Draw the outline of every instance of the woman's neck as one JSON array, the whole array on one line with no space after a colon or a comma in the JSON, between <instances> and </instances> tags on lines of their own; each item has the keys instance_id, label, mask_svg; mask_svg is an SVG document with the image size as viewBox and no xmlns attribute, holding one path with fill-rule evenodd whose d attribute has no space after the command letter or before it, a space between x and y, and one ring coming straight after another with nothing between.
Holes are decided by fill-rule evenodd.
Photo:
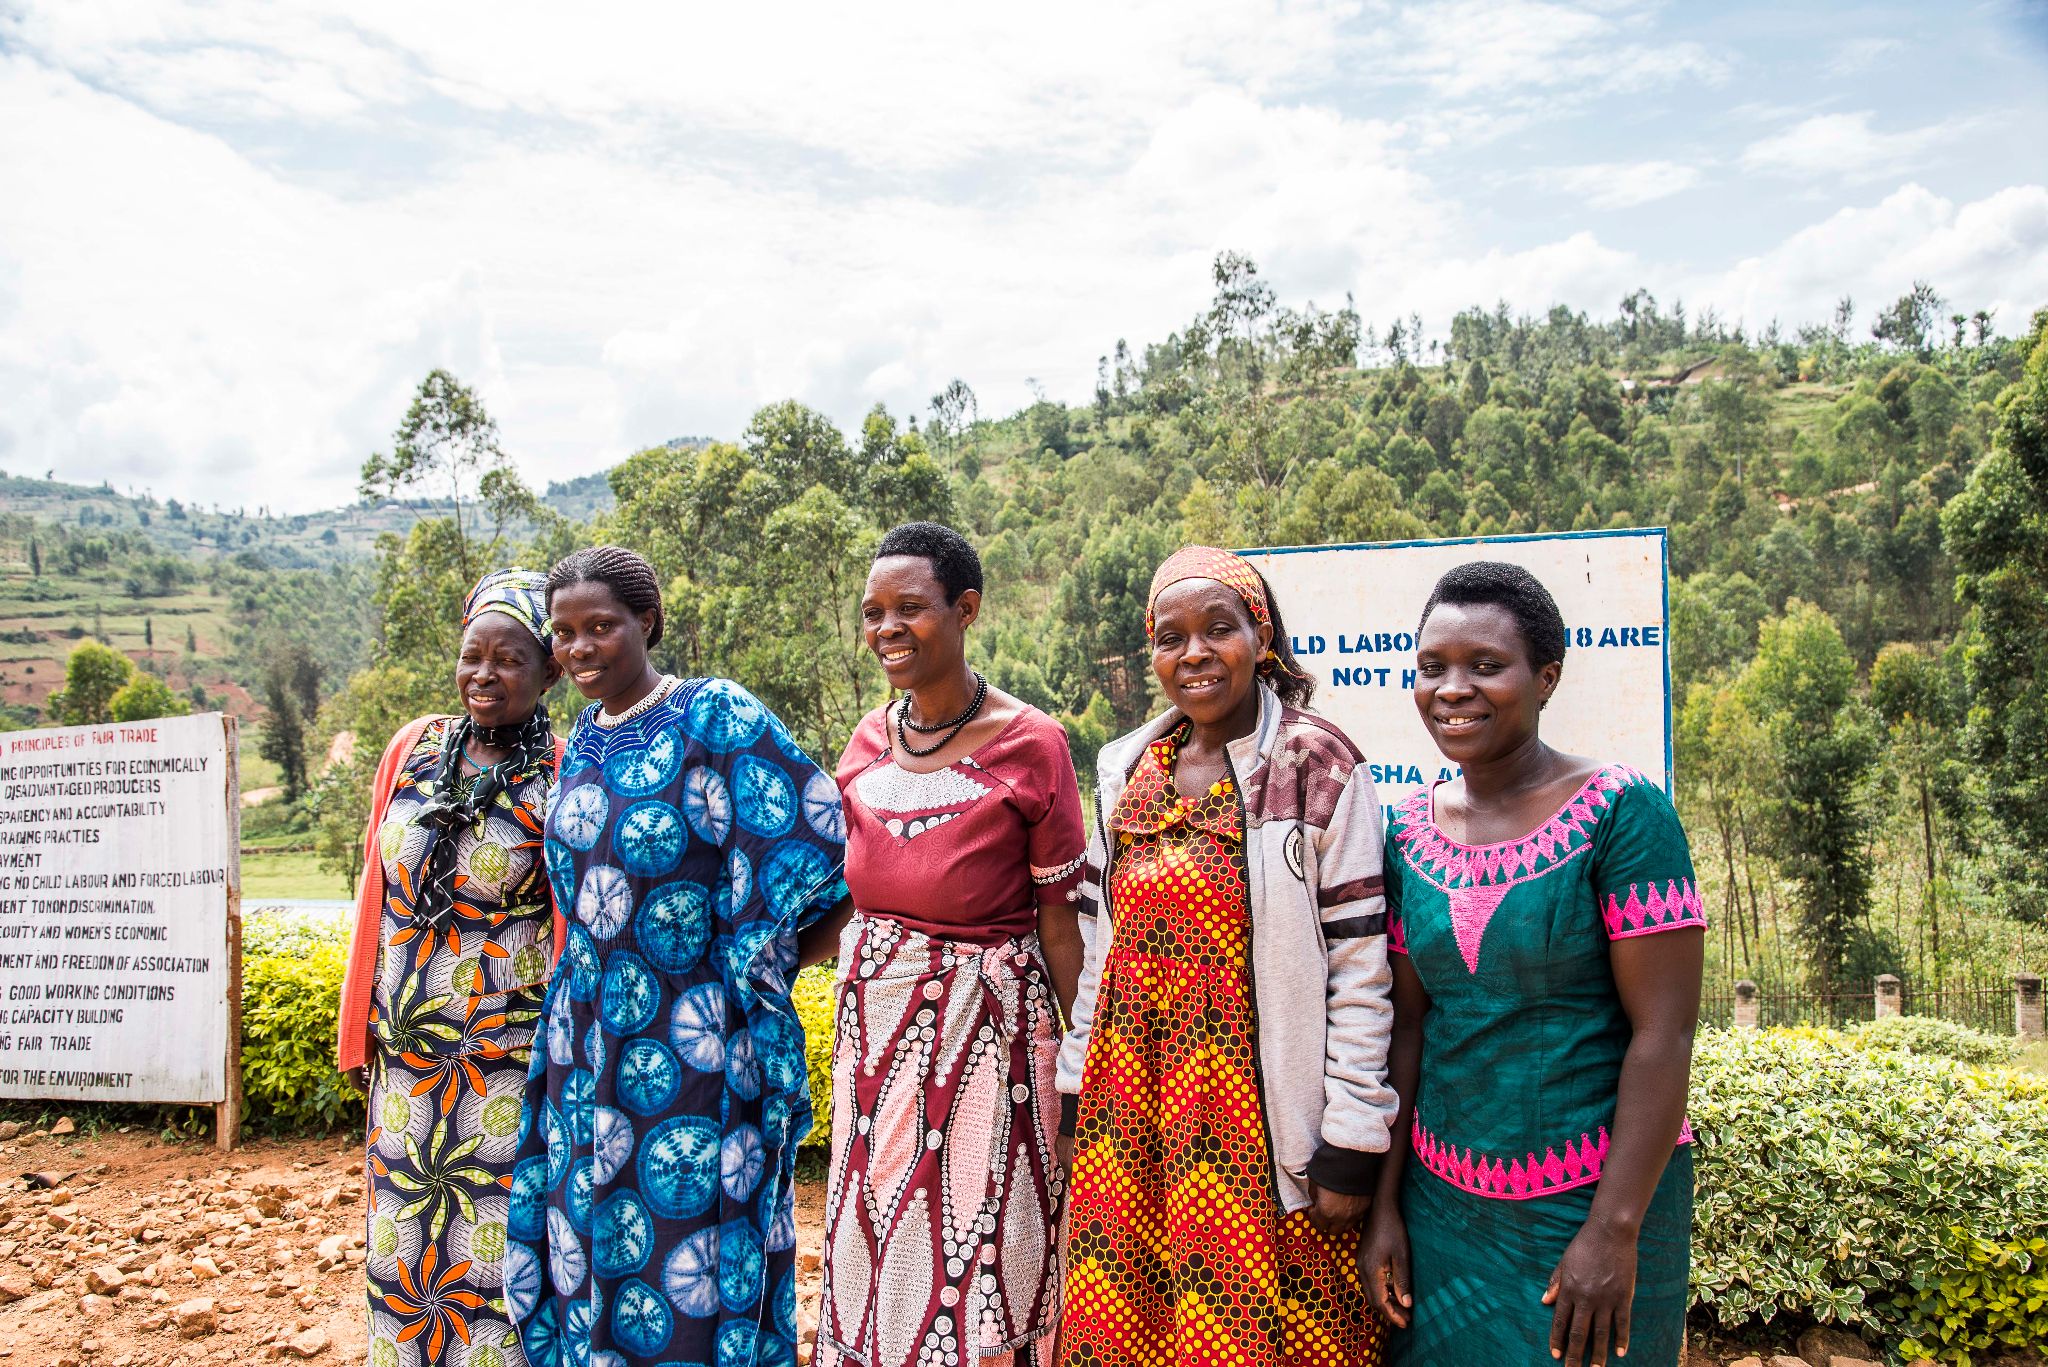
<instances>
[{"instance_id":1,"label":"woman's neck","mask_svg":"<svg viewBox=\"0 0 2048 1367\"><path fill-rule=\"evenodd\" d=\"M912 701L911 719L923 725L932 725L950 721L960 715L972 702L978 687L974 673L962 658L955 667L945 671L944 678L910 689Z\"/></svg>"},{"instance_id":2,"label":"woman's neck","mask_svg":"<svg viewBox=\"0 0 2048 1367\"><path fill-rule=\"evenodd\" d=\"M649 661L632 683L617 694L600 700L602 710L612 716L620 716L647 697L661 683L663 676Z\"/></svg>"},{"instance_id":3,"label":"woman's neck","mask_svg":"<svg viewBox=\"0 0 2048 1367\"><path fill-rule=\"evenodd\" d=\"M1467 799L1480 805L1510 800L1547 783L1555 776L1558 753L1542 741L1539 732L1532 731L1527 738L1502 755L1466 764L1462 770Z\"/></svg>"},{"instance_id":4,"label":"woman's neck","mask_svg":"<svg viewBox=\"0 0 2048 1367\"><path fill-rule=\"evenodd\" d=\"M509 757L515 748L510 744L495 743L484 738L482 725L471 718L471 727L466 743L466 758L476 767L487 768ZM532 720L533 711L518 719L490 729L494 732L507 735L516 733Z\"/></svg>"},{"instance_id":5,"label":"woman's neck","mask_svg":"<svg viewBox=\"0 0 2048 1367\"><path fill-rule=\"evenodd\" d=\"M1211 723L1192 722L1191 746L1203 753L1221 753L1233 742L1253 733L1257 728L1260 700L1258 687L1255 683L1244 700L1226 717L1220 721Z\"/></svg>"}]
</instances>

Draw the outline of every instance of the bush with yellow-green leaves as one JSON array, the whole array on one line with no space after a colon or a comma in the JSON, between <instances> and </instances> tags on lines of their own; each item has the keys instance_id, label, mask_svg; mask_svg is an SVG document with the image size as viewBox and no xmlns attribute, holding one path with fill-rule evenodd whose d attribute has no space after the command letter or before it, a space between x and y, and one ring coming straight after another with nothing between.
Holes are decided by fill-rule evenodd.
<instances>
[{"instance_id":1,"label":"bush with yellow-green leaves","mask_svg":"<svg viewBox=\"0 0 2048 1367\"><path fill-rule=\"evenodd\" d=\"M1693 1284L1695 1307L1727 1324L1798 1324L1806 1318L1866 1328L1900 1354L1962 1365L2001 1348L2048 1343L2048 1081L2000 1067L1977 1067L1941 1055L1874 1047L1866 1035L1800 1030L1703 1032L1696 1047L1690 1113L1699 1140Z\"/></svg>"}]
</instances>

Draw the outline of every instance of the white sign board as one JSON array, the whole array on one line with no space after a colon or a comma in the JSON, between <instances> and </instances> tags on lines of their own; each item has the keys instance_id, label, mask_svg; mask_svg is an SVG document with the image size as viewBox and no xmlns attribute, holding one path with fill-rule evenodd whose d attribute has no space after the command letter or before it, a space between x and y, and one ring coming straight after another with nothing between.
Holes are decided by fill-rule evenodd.
<instances>
[{"instance_id":1,"label":"white sign board","mask_svg":"<svg viewBox=\"0 0 2048 1367\"><path fill-rule=\"evenodd\" d=\"M226 1100L231 968L229 909L239 879L235 779L227 720L213 714L0 734L0 1097L221 1104Z\"/></svg>"},{"instance_id":2,"label":"white sign board","mask_svg":"<svg viewBox=\"0 0 2048 1367\"><path fill-rule=\"evenodd\" d=\"M1313 708L1340 726L1365 755L1382 803L1390 810L1420 788L1458 773L1437 751L1413 704L1417 620L1437 579L1451 567L1474 560L1510 561L1532 572L1556 598L1569 633L1562 683L1543 717L1543 740L1558 749L1607 762L1624 762L1671 788L1671 737L1665 531L1652 529L1246 551L1275 591L1298 661L1318 682Z\"/></svg>"}]
</instances>

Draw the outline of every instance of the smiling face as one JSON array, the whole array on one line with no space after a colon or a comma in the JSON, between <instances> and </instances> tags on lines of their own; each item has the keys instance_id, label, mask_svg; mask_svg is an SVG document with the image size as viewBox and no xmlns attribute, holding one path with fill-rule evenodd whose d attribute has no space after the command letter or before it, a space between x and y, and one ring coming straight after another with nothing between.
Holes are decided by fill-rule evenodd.
<instances>
[{"instance_id":1,"label":"smiling face","mask_svg":"<svg viewBox=\"0 0 2048 1367\"><path fill-rule=\"evenodd\" d=\"M647 668L647 640L655 622L655 613L636 613L621 603L608 585L599 581L582 581L555 589L548 606L554 629L554 658L584 697L602 701L624 696L642 682Z\"/></svg>"},{"instance_id":2,"label":"smiling face","mask_svg":"<svg viewBox=\"0 0 2048 1367\"><path fill-rule=\"evenodd\" d=\"M963 663L965 631L978 615L980 592L966 588L950 605L929 559L921 555L885 556L874 563L867 579L861 604L865 643L878 660L892 689L909 690L955 678Z\"/></svg>"},{"instance_id":3,"label":"smiling face","mask_svg":"<svg viewBox=\"0 0 2048 1367\"><path fill-rule=\"evenodd\" d=\"M543 652L534 635L512 617L500 612L484 612L475 617L463 635L456 668L457 688L466 710L477 726L496 727L522 722L533 713L545 691L561 676L559 666Z\"/></svg>"},{"instance_id":4,"label":"smiling face","mask_svg":"<svg viewBox=\"0 0 2048 1367\"><path fill-rule=\"evenodd\" d=\"M1542 708L1554 691L1561 673L1561 661L1532 667L1527 643L1512 612L1493 604L1439 604L1421 630L1414 697L1419 711L1441 753L1463 767L1511 754L1537 733Z\"/></svg>"},{"instance_id":5,"label":"smiling face","mask_svg":"<svg viewBox=\"0 0 2048 1367\"><path fill-rule=\"evenodd\" d=\"M1236 723L1256 720L1256 666L1271 644L1271 627L1255 624L1237 592L1216 580L1188 579L1167 586L1155 600L1152 666L1169 701L1202 728L1231 725L1237 735Z\"/></svg>"}]
</instances>

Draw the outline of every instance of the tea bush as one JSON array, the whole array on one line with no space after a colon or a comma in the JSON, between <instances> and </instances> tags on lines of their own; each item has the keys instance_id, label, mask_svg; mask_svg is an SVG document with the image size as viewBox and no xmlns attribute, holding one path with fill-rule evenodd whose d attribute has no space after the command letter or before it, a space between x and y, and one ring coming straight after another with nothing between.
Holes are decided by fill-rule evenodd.
<instances>
[{"instance_id":1,"label":"tea bush","mask_svg":"<svg viewBox=\"0 0 2048 1367\"><path fill-rule=\"evenodd\" d=\"M334 1067L339 993L346 967L348 931L345 925L313 921L285 914L255 916L244 924L241 1067L246 1124L260 1130L310 1129L324 1131L359 1119L363 1098L340 1079Z\"/></svg>"},{"instance_id":2,"label":"tea bush","mask_svg":"<svg viewBox=\"0 0 2048 1367\"><path fill-rule=\"evenodd\" d=\"M1861 1049L1944 1056L1965 1063L1982 1066L2010 1064L2017 1057L2018 1045L2015 1039L1987 1034L1956 1023L1932 1017L1896 1016L1878 1019L1862 1024L1852 1035L1853 1042Z\"/></svg>"},{"instance_id":3,"label":"tea bush","mask_svg":"<svg viewBox=\"0 0 2048 1367\"><path fill-rule=\"evenodd\" d=\"M1989 1349L2048 1341L2048 1082L2004 1069L1971 1067L1943 1057L1872 1048L1860 1036L1814 1030L1703 1032L1696 1049L1690 1115L1699 1138L1693 1290L1695 1304L1729 1326L1811 1319L1866 1327L1900 1353L1964 1365Z\"/></svg>"},{"instance_id":4,"label":"tea bush","mask_svg":"<svg viewBox=\"0 0 2048 1367\"><path fill-rule=\"evenodd\" d=\"M800 1145L805 1148L829 1149L832 1123L831 1067L836 1013L836 964L828 963L802 971L790 993L805 1032L807 1062L815 1109L814 1126Z\"/></svg>"}]
</instances>

